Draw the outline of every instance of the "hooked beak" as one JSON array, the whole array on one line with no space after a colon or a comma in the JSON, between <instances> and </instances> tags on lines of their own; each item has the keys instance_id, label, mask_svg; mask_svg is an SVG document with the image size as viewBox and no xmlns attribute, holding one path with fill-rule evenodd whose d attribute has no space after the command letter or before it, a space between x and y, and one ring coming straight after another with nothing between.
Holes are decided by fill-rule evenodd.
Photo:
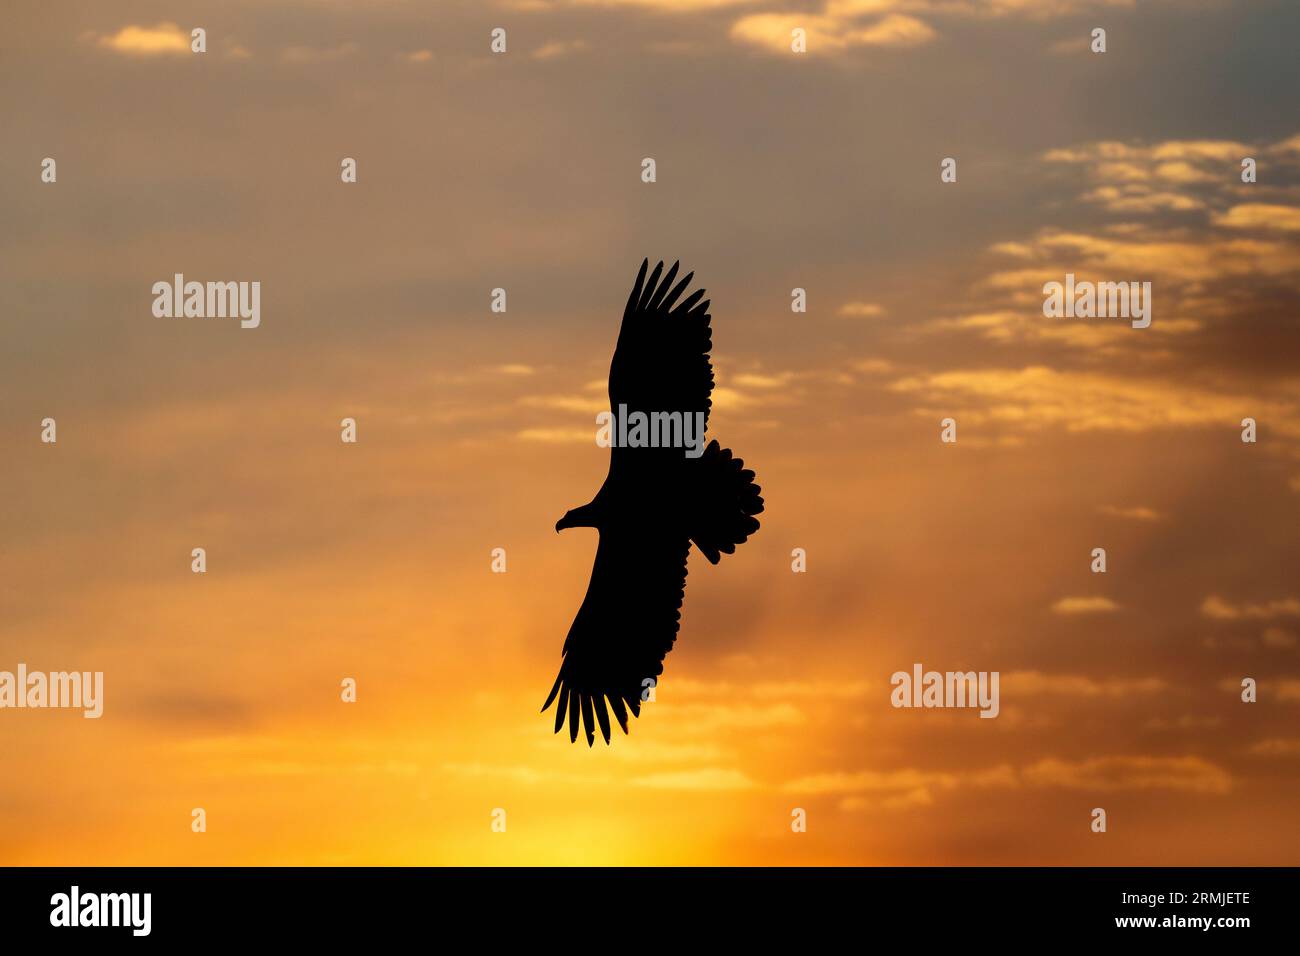
<instances>
[{"instance_id":1,"label":"hooked beak","mask_svg":"<svg viewBox=\"0 0 1300 956\"><path fill-rule=\"evenodd\" d=\"M556 524L556 532L569 528L586 527L593 527L597 526L592 518L593 506L589 504L577 508L568 510Z\"/></svg>"}]
</instances>

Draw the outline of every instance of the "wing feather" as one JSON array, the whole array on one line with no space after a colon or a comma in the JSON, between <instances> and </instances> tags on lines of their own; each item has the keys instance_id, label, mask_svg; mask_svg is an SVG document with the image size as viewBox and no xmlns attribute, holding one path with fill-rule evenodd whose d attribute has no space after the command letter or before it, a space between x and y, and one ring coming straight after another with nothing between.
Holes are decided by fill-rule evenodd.
<instances>
[{"instance_id":1,"label":"wing feather","mask_svg":"<svg viewBox=\"0 0 1300 956\"><path fill-rule=\"evenodd\" d=\"M610 370L609 393L612 411L626 405L627 411L703 413L706 427L715 377L709 357L711 338L709 303L702 289L695 291L679 304L678 300L693 278L693 272L673 286L680 266L675 262L664 275L662 261L646 276L648 260L643 261L626 308Z\"/></svg>"},{"instance_id":2,"label":"wing feather","mask_svg":"<svg viewBox=\"0 0 1300 956\"><path fill-rule=\"evenodd\" d=\"M563 725L564 701L568 700L568 718L571 741L577 739L580 720L589 745L593 743L597 726L607 743L611 727L606 703L607 699L622 730L627 733L627 709L637 716L645 680L656 680L662 674L663 661L675 642L679 627L690 543L687 539L658 533L652 528L643 536L619 531L602 532L586 597L581 605L564 644L564 656L556 687L543 710L558 696L556 731Z\"/></svg>"}]
</instances>

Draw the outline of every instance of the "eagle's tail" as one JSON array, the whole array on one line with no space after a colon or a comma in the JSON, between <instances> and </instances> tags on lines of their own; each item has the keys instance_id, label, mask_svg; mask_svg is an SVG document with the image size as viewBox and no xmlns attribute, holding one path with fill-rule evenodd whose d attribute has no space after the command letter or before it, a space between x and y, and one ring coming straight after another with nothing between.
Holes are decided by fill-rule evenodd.
<instances>
[{"instance_id":1,"label":"eagle's tail","mask_svg":"<svg viewBox=\"0 0 1300 956\"><path fill-rule=\"evenodd\" d=\"M723 552L729 554L759 528L759 521L753 517L763 511L763 500L758 493L762 490L754 481L755 471L743 468L743 459L735 458L729 449L723 449L713 440L698 460L695 472L691 526L691 539L710 562L717 564Z\"/></svg>"}]
</instances>

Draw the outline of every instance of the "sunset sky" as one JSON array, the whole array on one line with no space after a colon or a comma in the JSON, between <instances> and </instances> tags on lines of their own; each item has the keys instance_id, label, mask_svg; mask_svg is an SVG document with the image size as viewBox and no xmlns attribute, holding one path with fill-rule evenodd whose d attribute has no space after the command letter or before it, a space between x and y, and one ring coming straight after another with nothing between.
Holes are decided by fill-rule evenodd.
<instances>
[{"instance_id":1,"label":"sunset sky","mask_svg":"<svg viewBox=\"0 0 1300 956\"><path fill-rule=\"evenodd\" d=\"M1296 865L1300 856L1300 216L1300 7L1286 0L521 0L504 3L299 0L81 3L15 0L0 20L0 669L104 671L104 717L63 710L0 710L0 865L446 864ZM683 262L711 298L716 387L709 432L756 469L767 505L760 532L714 568L692 553L681 630L655 698L610 746L571 745L540 711L588 580L597 535L553 524L599 488L609 457L593 440L624 300L645 256ZM891 708L889 675L920 662L928 669L1001 672L1001 714ZM1152 283L1153 322L1044 318L1042 286L1065 277ZM259 280L262 322L153 317L153 282ZM358 443L340 442L341 418L357 419ZM790 52L791 28L807 30L808 53ZM507 53L489 52L492 28L507 29ZM957 159L957 183L940 183L942 158ZM208 573L190 573L194 547L207 549ZM1092 28L1107 29L1107 52L1089 52ZM357 159L358 182L340 182L342 158ZM1242 678L1258 681L1258 703L1240 701ZM207 53L190 52L191 28L206 29ZM508 572L491 573L491 549L507 550ZM1107 549L1108 573L1090 573L1095 547ZM508 312L489 311L495 287L508 290ZM957 420L957 443L940 443L943 418ZM44 418L57 419L57 444L40 442ZM1257 160L1258 182L1241 182L1242 158ZM1090 832L1094 807L1106 808L1108 832ZM1240 441L1244 417L1257 419L1258 442ZM793 288L807 289L807 313L791 312ZM807 833L791 832L792 809L807 810ZM641 182L642 158L656 159L657 182Z\"/></svg>"}]
</instances>

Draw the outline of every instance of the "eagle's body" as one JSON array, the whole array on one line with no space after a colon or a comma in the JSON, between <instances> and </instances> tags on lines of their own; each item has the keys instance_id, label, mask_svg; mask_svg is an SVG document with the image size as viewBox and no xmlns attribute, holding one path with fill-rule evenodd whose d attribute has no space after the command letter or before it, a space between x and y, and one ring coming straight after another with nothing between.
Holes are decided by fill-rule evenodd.
<instances>
[{"instance_id":1,"label":"eagle's body","mask_svg":"<svg viewBox=\"0 0 1300 956\"><path fill-rule=\"evenodd\" d=\"M590 746L597 726L608 743L611 725L605 701L626 734L628 710L637 716L643 695L662 672L662 663L676 638L685 586L687 557L693 542L713 564L756 530L763 504L752 472L714 441L694 458L682 447L612 447L609 474L592 502L568 512L555 527L596 527L600 537L588 591L566 638L562 667L543 710L558 698L555 728L558 733L567 715L571 740L576 740L580 715ZM682 413L706 423L713 383L708 305L700 289L676 304L693 275L672 286L679 267L675 263L661 281L662 262L647 279L648 262L643 262L626 308L609 376L610 408L625 407L629 413Z\"/></svg>"}]
</instances>

